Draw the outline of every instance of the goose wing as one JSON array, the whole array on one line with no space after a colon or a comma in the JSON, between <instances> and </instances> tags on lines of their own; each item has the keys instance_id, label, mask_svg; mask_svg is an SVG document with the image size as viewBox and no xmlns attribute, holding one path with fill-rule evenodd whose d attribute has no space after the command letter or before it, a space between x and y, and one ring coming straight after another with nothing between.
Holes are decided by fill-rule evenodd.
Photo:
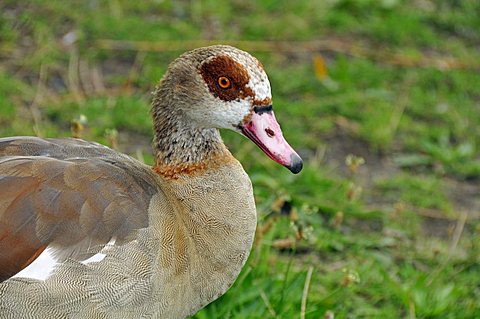
<instances>
[{"instance_id":1,"label":"goose wing","mask_svg":"<svg viewBox=\"0 0 480 319\"><path fill-rule=\"evenodd\" d=\"M99 144L76 139L44 139L31 137L0 138L0 282L6 280L28 266L47 248L52 249L58 262L69 258L81 261L87 259L100 251L113 239L118 243L128 241L135 237L135 231L148 226L148 207L151 197L159 191L155 176L147 166L127 156Z\"/></svg>"}]
</instances>

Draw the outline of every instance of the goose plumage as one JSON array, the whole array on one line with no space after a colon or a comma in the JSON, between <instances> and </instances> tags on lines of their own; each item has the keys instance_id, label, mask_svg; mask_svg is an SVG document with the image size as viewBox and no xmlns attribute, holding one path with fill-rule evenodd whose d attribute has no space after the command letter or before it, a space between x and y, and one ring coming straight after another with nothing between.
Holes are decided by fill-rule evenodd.
<instances>
[{"instance_id":1,"label":"goose plumage","mask_svg":"<svg viewBox=\"0 0 480 319\"><path fill-rule=\"evenodd\" d=\"M251 183L241 165L225 147L219 133L220 128L232 129L248 137L271 158L297 174L302 168L301 159L285 140L273 114L270 85L262 65L250 54L230 46L217 45L186 52L170 64L166 73L155 90L152 105L155 164L151 167L100 144L72 138L54 139L31 137L8 137L0 139L0 318L184 318L191 315L226 292L236 279L250 253L256 226L256 212Z\"/></svg>"}]
</instances>

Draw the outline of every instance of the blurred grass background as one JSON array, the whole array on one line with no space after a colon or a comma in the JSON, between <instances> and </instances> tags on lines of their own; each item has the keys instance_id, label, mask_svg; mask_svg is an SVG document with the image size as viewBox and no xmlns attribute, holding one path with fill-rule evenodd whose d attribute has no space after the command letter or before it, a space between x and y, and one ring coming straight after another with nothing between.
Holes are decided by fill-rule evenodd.
<instances>
[{"instance_id":1,"label":"blurred grass background","mask_svg":"<svg viewBox=\"0 0 480 319\"><path fill-rule=\"evenodd\" d=\"M254 250L242 274L229 292L194 317L205 318L480 318L480 2L473 0L406 0L252 1L133 1L121 0L49 1L1 0L0 5L0 136L35 135L47 137L81 135L84 139L100 141L151 164L151 125L149 113L150 93L172 60L187 49L214 43L230 43L250 52L261 60L271 80L276 114L287 138L305 159L305 169L296 177L270 160L253 145L234 133L224 132L225 141L252 178L259 212L259 223Z\"/></svg>"}]
</instances>

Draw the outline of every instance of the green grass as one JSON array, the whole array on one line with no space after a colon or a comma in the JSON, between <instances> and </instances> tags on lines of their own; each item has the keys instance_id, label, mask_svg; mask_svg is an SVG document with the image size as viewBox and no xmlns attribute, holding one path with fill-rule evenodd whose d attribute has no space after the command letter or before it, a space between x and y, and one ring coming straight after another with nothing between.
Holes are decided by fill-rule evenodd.
<instances>
[{"instance_id":1,"label":"green grass","mask_svg":"<svg viewBox=\"0 0 480 319\"><path fill-rule=\"evenodd\" d=\"M0 5L0 136L18 135L71 136L71 122L83 115L88 119L82 138L109 144L118 138L119 148L152 163L149 149L151 126L149 112L150 93L171 60L183 51L101 49L98 40L159 42L197 40L306 41L327 40L340 42L343 49L328 47L308 52L257 51L242 47L261 59L271 80L276 115L288 140L305 158L305 170L296 177L267 158L251 143L231 132L224 132L225 140L252 178L259 214L259 228L254 249L240 277L229 292L197 314L194 318L300 318L302 298L307 298L305 318L321 318L329 311L339 318L480 318L480 240L480 127L479 2L474 0L452 1L375 0L218 2L214 1L72 1L68 6L62 1L3 1ZM319 53L327 65L328 79L317 79L312 58ZM365 158L366 162L353 173L344 162L349 153ZM306 295L303 290L309 270L312 275ZM461 214L469 214L464 225Z\"/></svg>"}]
</instances>

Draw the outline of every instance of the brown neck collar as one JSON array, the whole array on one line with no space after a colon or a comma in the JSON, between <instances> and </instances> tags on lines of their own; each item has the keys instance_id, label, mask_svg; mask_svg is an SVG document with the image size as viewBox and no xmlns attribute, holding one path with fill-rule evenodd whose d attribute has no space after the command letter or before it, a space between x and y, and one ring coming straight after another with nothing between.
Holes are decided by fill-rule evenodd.
<instances>
[{"instance_id":1,"label":"brown neck collar","mask_svg":"<svg viewBox=\"0 0 480 319\"><path fill-rule=\"evenodd\" d=\"M218 153L212 154L204 160L199 162L179 163L174 163L166 164L157 158L155 165L153 168L154 172L162 176L167 179L177 179L181 177L192 176L197 176L205 174L208 171L218 169L236 160L226 148L224 153Z\"/></svg>"}]
</instances>

